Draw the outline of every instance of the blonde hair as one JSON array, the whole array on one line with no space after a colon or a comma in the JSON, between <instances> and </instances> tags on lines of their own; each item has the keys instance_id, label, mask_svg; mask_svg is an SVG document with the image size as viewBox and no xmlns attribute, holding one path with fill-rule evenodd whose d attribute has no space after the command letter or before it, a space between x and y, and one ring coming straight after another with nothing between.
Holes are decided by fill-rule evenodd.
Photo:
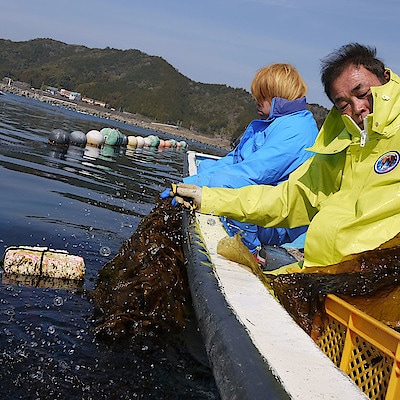
<instances>
[{"instance_id":1,"label":"blonde hair","mask_svg":"<svg viewBox=\"0 0 400 400\"><path fill-rule=\"evenodd\" d=\"M306 85L296 68L289 64L276 63L262 68L258 71L253 79L251 86L251 92L254 99L261 105L266 98L270 103L275 96L289 100L294 100L305 96L307 89Z\"/></svg>"}]
</instances>

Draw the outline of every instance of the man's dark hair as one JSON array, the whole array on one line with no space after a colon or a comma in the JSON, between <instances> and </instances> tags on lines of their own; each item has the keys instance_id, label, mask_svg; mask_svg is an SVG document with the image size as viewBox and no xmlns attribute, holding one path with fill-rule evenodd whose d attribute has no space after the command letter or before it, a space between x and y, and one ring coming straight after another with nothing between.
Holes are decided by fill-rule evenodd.
<instances>
[{"instance_id":1,"label":"man's dark hair","mask_svg":"<svg viewBox=\"0 0 400 400\"><path fill-rule=\"evenodd\" d=\"M339 48L321 60L321 80L326 94L331 101L330 92L331 84L349 65L362 66L372 73L376 75L382 84L386 83L385 76L385 67L383 62L376 57L376 47L365 46L358 43L350 43Z\"/></svg>"}]
</instances>

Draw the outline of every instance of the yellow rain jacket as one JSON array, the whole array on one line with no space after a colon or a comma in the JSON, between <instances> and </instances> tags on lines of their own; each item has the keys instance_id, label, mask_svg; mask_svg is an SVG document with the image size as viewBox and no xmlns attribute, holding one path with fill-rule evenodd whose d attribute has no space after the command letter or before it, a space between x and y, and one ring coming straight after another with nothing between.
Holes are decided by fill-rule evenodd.
<instances>
[{"instance_id":1,"label":"yellow rain jacket","mask_svg":"<svg viewBox=\"0 0 400 400\"><path fill-rule=\"evenodd\" d=\"M276 186L256 185L235 189L220 189L203 187L202 202L201 208L203 213L221 215L237 220L265 226L295 227L310 224L306 237L304 266L324 266L340 262L345 256L376 248L384 242L394 237L400 230L400 77L390 71L391 78L389 82L381 86L371 88L374 102L373 111L365 120L365 128L362 132L349 116L341 115L334 107L329 113L311 150L317 153L290 175L288 180Z\"/></svg>"}]
</instances>

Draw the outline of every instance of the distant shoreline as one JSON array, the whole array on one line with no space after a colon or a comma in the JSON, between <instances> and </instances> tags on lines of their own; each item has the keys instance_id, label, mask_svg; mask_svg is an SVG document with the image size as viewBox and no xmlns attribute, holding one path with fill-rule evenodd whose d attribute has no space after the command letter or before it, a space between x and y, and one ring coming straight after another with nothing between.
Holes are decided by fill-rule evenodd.
<instances>
[{"instance_id":1,"label":"distant shoreline","mask_svg":"<svg viewBox=\"0 0 400 400\"><path fill-rule=\"evenodd\" d=\"M142 117L126 112L113 111L109 109L94 105L85 104L79 101L66 100L58 96L54 96L49 93L44 92L38 89L33 89L21 88L14 85L10 85L0 82L0 90L6 93L11 93L17 95L60 106L64 108L110 120L116 121L173 136L184 140L188 140L220 148L226 150L230 150L230 140L219 137L217 138L200 134L202 133L192 131L188 129L168 124L160 123L153 121L147 120Z\"/></svg>"}]
</instances>

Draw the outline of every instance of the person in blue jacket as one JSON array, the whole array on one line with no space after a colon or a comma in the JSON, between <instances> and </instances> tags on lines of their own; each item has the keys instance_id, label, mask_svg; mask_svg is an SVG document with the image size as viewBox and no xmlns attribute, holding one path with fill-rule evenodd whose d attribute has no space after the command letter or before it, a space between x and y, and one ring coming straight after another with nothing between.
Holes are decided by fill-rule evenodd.
<instances>
[{"instance_id":1,"label":"person in blue jacket","mask_svg":"<svg viewBox=\"0 0 400 400\"><path fill-rule=\"evenodd\" d=\"M223 157L217 160L206 160L201 162L196 175L185 177L182 182L199 186L237 188L244 186L264 184L276 185L288 178L289 174L314 154L305 149L313 145L318 132L317 126L311 112L306 109L306 84L294 66L281 63L275 63L259 70L252 81L251 88L251 93L257 104L257 109L260 119L253 120L242 135L236 148ZM239 222L222 217L221 219L230 237L240 231L243 242L255 256L261 265L266 261L259 251L261 244L272 245L280 245L291 242L306 232L307 227L291 228L266 228Z\"/></svg>"}]
</instances>

